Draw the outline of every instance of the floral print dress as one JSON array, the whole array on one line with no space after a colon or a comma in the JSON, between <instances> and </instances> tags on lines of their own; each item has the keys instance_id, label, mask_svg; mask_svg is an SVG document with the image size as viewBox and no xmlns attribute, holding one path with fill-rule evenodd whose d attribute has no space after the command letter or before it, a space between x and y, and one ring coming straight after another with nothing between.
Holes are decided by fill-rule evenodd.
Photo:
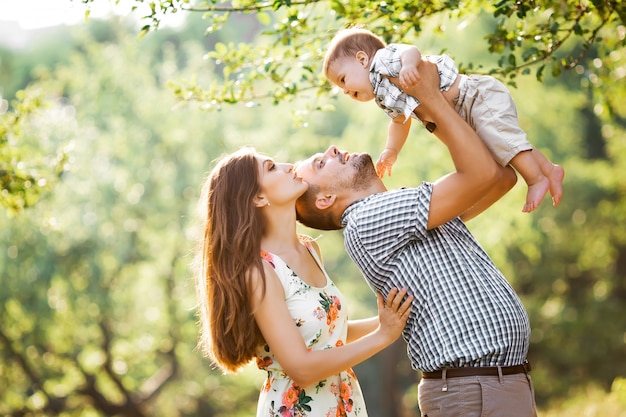
<instances>
[{"instance_id":1,"label":"floral print dress","mask_svg":"<svg viewBox=\"0 0 626 417\"><path fill-rule=\"evenodd\" d=\"M367 417L363 396L355 374L350 368L345 371L306 387L297 386L284 371L267 345L257 348L257 366L267 372L267 378L262 386L257 409L257 417L327 417L350 416ZM341 346L346 342L348 314L343 302L343 296L327 275L314 249L307 243L308 249L326 276L326 286L322 288L312 287L300 279L278 256L262 250L261 257L274 268L284 288L288 308L309 350L322 350ZM288 339L283 343L291 343Z\"/></svg>"}]
</instances>

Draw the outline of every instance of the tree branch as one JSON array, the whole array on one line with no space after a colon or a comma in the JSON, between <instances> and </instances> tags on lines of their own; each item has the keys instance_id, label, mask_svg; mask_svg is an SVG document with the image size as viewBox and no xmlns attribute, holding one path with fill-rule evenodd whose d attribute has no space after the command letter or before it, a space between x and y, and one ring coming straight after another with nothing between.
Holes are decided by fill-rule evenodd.
<instances>
[{"instance_id":1,"label":"tree branch","mask_svg":"<svg viewBox=\"0 0 626 417\"><path fill-rule=\"evenodd\" d=\"M238 7L209 6L203 7L189 7L181 6L181 10L192 12L237 12L241 13L258 12L268 10L275 10L279 7L276 7L275 2L264 2L253 5ZM301 0L297 1L291 1L283 3L281 3L281 6L303 6L319 2L320 0Z\"/></svg>"}]
</instances>

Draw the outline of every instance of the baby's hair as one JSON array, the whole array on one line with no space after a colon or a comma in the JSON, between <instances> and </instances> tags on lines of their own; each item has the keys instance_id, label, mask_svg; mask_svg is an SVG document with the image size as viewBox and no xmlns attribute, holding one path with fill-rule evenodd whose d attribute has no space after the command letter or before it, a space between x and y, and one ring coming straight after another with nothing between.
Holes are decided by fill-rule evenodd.
<instances>
[{"instance_id":1,"label":"baby's hair","mask_svg":"<svg viewBox=\"0 0 626 417\"><path fill-rule=\"evenodd\" d=\"M368 30L358 27L352 27L338 31L329 44L323 62L323 74L328 77L329 68L332 63L341 58L348 57L355 57L357 52L363 51L371 58L380 49L385 48L385 42L379 37Z\"/></svg>"}]
</instances>

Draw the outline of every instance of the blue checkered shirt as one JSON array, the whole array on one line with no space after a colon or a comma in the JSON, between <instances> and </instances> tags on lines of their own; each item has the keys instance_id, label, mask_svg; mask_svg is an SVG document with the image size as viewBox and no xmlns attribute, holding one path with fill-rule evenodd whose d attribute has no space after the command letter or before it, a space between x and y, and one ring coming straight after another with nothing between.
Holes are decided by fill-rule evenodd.
<instances>
[{"instance_id":1,"label":"blue checkered shirt","mask_svg":"<svg viewBox=\"0 0 626 417\"><path fill-rule=\"evenodd\" d=\"M417 118L412 111L421 103L416 98L405 93L384 76L398 78L401 66L400 54L405 45L399 44L390 44L384 48L377 51L373 58L370 68L370 81L373 87L376 104L385 111L388 116L393 119L402 113L406 119L410 117ZM458 75L458 70L453 60L449 56L445 55L423 55L423 58L437 64L440 81L440 91L447 91L452 85Z\"/></svg>"},{"instance_id":2,"label":"blue checkered shirt","mask_svg":"<svg viewBox=\"0 0 626 417\"><path fill-rule=\"evenodd\" d=\"M358 201L347 208L342 217L345 245L347 252L360 269L372 289L386 296L393 287L405 288L415 297L409 319L403 333L412 367L424 371L433 371L447 367L480 366L510 366L522 364L526 358L529 344L530 326L526 311L515 291L459 218L427 231L428 214L433 185L425 182L420 187L395 190L373 195Z\"/></svg>"}]
</instances>

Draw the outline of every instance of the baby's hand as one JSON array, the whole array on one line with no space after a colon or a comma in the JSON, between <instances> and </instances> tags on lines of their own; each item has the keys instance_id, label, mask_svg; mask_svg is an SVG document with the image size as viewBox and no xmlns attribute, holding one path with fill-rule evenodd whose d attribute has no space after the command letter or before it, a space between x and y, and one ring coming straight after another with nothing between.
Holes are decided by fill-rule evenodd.
<instances>
[{"instance_id":1,"label":"baby's hand","mask_svg":"<svg viewBox=\"0 0 626 417\"><path fill-rule=\"evenodd\" d=\"M391 177L393 163L394 164L396 162L398 154L394 149L386 148L381 154L378 159L376 163L376 171L378 175L381 180L386 172Z\"/></svg>"},{"instance_id":2,"label":"baby's hand","mask_svg":"<svg viewBox=\"0 0 626 417\"><path fill-rule=\"evenodd\" d=\"M398 81L400 86L403 90L406 90L417 85L421 78L420 74L417 67L413 66L403 66L399 73L399 77Z\"/></svg>"}]
</instances>

